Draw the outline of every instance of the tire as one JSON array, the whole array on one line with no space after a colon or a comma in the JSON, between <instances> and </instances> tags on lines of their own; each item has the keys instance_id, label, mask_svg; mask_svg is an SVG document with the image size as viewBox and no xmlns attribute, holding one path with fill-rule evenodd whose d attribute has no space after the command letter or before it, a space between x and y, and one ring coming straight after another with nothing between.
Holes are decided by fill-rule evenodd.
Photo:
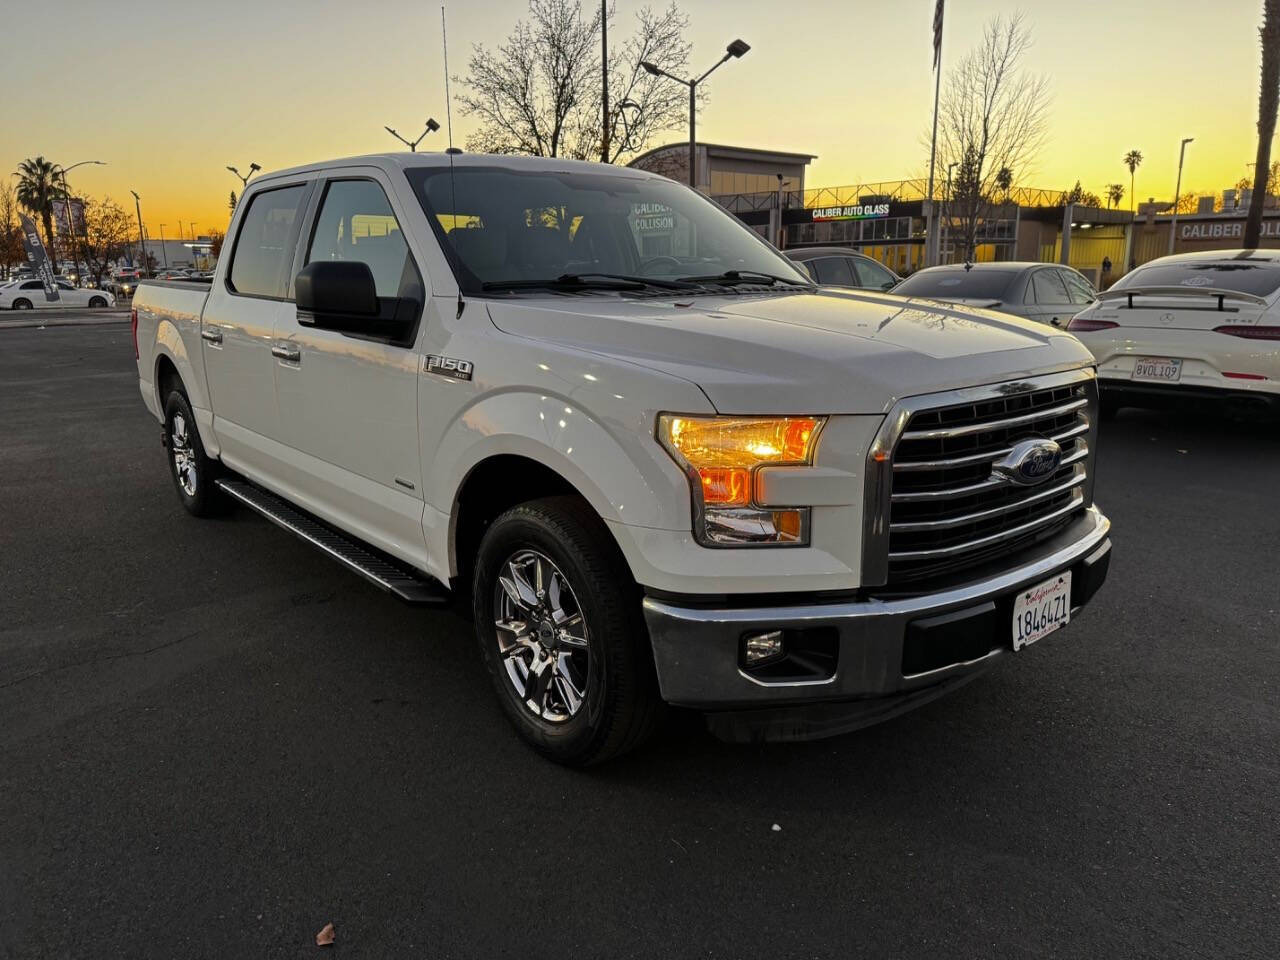
<instances>
[{"instance_id":1,"label":"tire","mask_svg":"<svg viewBox=\"0 0 1280 960\"><path fill-rule=\"evenodd\" d=\"M29 299L23 298L17 298L12 305L12 309L17 310L28 310L33 309L33 304Z\"/></svg>"},{"instance_id":2,"label":"tire","mask_svg":"<svg viewBox=\"0 0 1280 960\"><path fill-rule=\"evenodd\" d=\"M185 509L194 516L205 517L221 513L225 504L214 483L221 471L221 465L206 455L196 427L196 422L187 398L180 388L173 388L165 401L164 436L170 471L176 490Z\"/></svg>"},{"instance_id":3,"label":"tire","mask_svg":"<svg viewBox=\"0 0 1280 960\"><path fill-rule=\"evenodd\" d=\"M96 295L90 299L88 303L89 308L96 309L101 309L106 307L107 303L105 299Z\"/></svg>"},{"instance_id":4,"label":"tire","mask_svg":"<svg viewBox=\"0 0 1280 960\"><path fill-rule=\"evenodd\" d=\"M518 505L504 513L486 531L477 553L472 593L476 637L502 707L522 738L551 761L579 766L601 762L637 747L654 732L661 709L650 647L639 608L641 597L610 534L592 510L576 497L553 497ZM542 568L542 593L537 593L537 569Z\"/></svg>"},{"instance_id":5,"label":"tire","mask_svg":"<svg viewBox=\"0 0 1280 960\"><path fill-rule=\"evenodd\" d=\"M1116 397L1103 394L1100 398L1100 416L1103 421L1109 421L1114 419L1121 407L1121 405Z\"/></svg>"}]
</instances>

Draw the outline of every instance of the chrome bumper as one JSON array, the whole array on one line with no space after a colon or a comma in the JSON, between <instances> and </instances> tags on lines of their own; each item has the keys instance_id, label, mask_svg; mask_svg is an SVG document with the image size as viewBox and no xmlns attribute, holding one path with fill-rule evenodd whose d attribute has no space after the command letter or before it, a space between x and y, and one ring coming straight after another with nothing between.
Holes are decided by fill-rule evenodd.
<instances>
[{"instance_id":1,"label":"chrome bumper","mask_svg":"<svg viewBox=\"0 0 1280 960\"><path fill-rule=\"evenodd\" d=\"M1063 531L1024 553L1017 568L977 582L930 594L896 599L870 599L847 602L708 609L649 597L643 603L662 695L669 703L708 710L732 711L819 704L814 724L787 713L792 738L819 736L870 723L929 699L985 669L1011 649L1010 619L1001 619L1018 589L1069 569L1073 571L1073 611L1087 602L1105 577L1110 549L1110 521L1093 506ZM744 635L772 630L815 631L822 629L834 640L834 661L829 675L815 679L771 681L745 672L739 658ZM904 671L904 647L908 637L937 628L944 644L947 636L964 635L971 654L976 630L983 652L921 672ZM858 722L841 722L837 701L859 701L863 709L855 712L872 717Z\"/></svg>"}]
</instances>

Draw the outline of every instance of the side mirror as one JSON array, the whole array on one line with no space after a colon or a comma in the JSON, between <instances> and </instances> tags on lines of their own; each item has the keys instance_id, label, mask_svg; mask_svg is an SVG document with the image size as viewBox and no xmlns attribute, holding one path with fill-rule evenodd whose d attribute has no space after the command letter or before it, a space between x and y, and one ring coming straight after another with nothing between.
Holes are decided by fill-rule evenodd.
<instances>
[{"instance_id":1,"label":"side mirror","mask_svg":"<svg viewBox=\"0 0 1280 960\"><path fill-rule=\"evenodd\" d=\"M379 305L374 277L367 263L356 261L316 261L305 266L295 277L295 297L299 321L327 329L345 330L379 315Z\"/></svg>"}]
</instances>

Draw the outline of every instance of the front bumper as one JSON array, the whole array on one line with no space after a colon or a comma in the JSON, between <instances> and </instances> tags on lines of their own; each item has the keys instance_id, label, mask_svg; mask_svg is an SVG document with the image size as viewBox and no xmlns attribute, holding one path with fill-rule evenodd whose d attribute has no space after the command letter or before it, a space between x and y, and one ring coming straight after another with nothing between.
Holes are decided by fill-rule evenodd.
<instances>
[{"instance_id":1,"label":"front bumper","mask_svg":"<svg viewBox=\"0 0 1280 960\"><path fill-rule=\"evenodd\" d=\"M1105 579L1110 558L1109 519L1092 506L1063 531L1022 554L1017 568L978 581L924 595L760 607L744 606L704 608L692 598L683 603L646 597L643 607L653 647L661 694L671 704L708 710L713 731L728 739L806 739L839 733L882 720L932 699L977 675L1013 649L1010 632L1013 600L1019 589L1068 570L1072 571L1072 613L1087 603ZM743 636L773 630L784 630L804 647L809 637L822 654L804 658L813 676L770 678L748 673L740 663Z\"/></svg>"}]
</instances>

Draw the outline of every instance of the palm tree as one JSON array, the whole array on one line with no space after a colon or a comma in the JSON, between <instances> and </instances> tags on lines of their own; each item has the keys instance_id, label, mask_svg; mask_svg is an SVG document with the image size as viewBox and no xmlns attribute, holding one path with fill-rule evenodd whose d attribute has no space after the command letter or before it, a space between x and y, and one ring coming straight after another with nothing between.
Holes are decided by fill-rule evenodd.
<instances>
[{"instance_id":1,"label":"palm tree","mask_svg":"<svg viewBox=\"0 0 1280 960\"><path fill-rule=\"evenodd\" d=\"M997 172L995 178L995 184L1001 192L1005 201L1008 202L1013 180L1013 171L1007 166L1002 166Z\"/></svg>"},{"instance_id":2,"label":"palm tree","mask_svg":"<svg viewBox=\"0 0 1280 960\"><path fill-rule=\"evenodd\" d=\"M1113 183L1106 186L1106 194L1108 202L1108 209L1114 205L1117 209L1124 193L1123 184Z\"/></svg>"},{"instance_id":3,"label":"palm tree","mask_svg":"<svg viewBox=\"0 0 1280 960\"><path fill-rule=\"evenodd\" d=\"M1263 22L1259 30L1262 48L1261 65L1261 86L1257 127L1259 137L1254 171L1255 183L1244 231L1243 246L1248 249L1256 248L1259 244L1263 209L1269 185L1270 157L1271 142L1275 133L1278 103L1280 99L1280 0L1265 0Z\"/></svg>"},{"instance_id":4,"label":"palm tree","mask_svg":"<svg viewBox=\"0 0 1280 960\"><path fill-rule=\"evenodd\" d=\"M1132 149L1123 158L1122 162L1128 168L1131 175L1131 186L1130 190L1131 202L1131 213L1135 208L1136 195L1134 189L1136 170L1143 161L1143 154L1138 149Z\"/></svg>"},{"instance_id":5,"label":"palm tree","mask_svg":"<svg viewBox=\"0 0 1280 960\"><path fill-rule=\"evenodd\" d=\"M30 213L40 218L44 229L49 258L56 263L53 241L54 237L52 219L56 192L55 187L56 165L49 162L42 155L21 161L17 171L18 181L16 193L19 204Z\"/></svg>"}]
</instances>

